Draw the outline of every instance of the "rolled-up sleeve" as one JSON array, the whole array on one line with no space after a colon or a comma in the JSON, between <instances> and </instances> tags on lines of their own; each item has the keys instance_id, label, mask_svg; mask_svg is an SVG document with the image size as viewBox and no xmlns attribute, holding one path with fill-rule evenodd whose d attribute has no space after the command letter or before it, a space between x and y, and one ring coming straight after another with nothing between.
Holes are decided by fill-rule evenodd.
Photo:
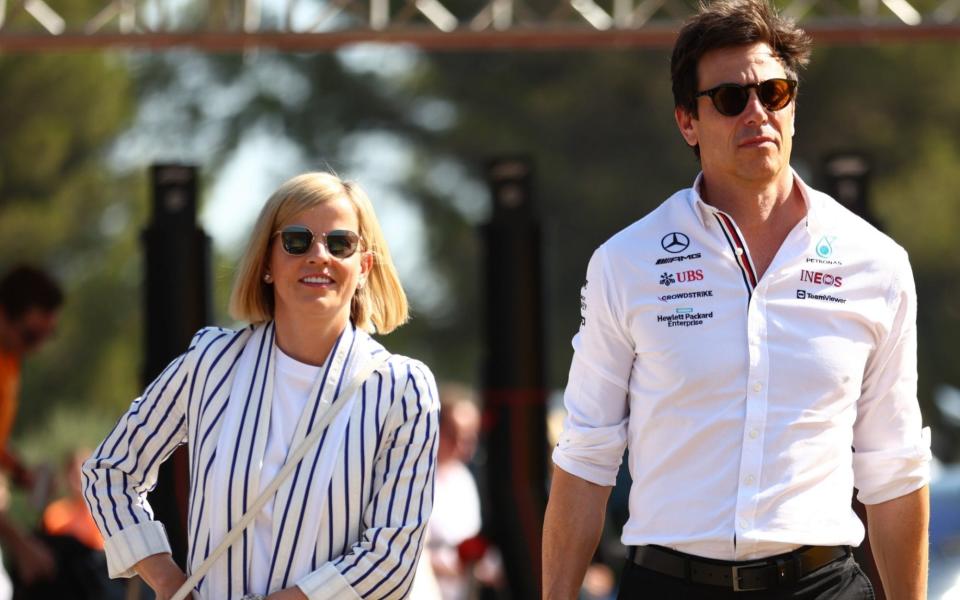
<instances>
[{"instance_id":1,"label":"rolled-up sleeve","mask_svg":"<svg viewBox=\"0 0 960 600\"><path fill-rule=\"evenodd\" d=\"M133 566L147 556L171 551L163 525L155 519L146 494L155 487L159 466L178 446L186 441L186 399L189 375L194 361L193 350L200 339L211 331L202 329L194 338L188 351L176 359L150 384L141 397L135 400L110 433L83 466L84 496L93 517L104 538L108 571L111 578L134 576Z\"/></svg>"},{"instance_id":2,"label":"rolled-up sleeve","mask_svg":"<svg viewBox=\"0 0 960 600\"><path fill-rule=\"evenodd\" d=\"M563 399L567 414L559 441L553 452L553 462L565 471L590 482L608 486L613 486L627 441L628 383L634 359L634 346L623 318L623 299L616 288L605 247L601 246L594 254L589 262L586 281L581 291L581 327L573 340L574 354Z\"/></svg>"},{"instance_id":3,"label":"rolled-up sleeve","mask_svg":"<svg viewBox=\"0 0 960 600\"><path fill-rule=\"evenodd\" d=\"M916 296L913 277L905 252L897 255L888 301L891 318L882 340L868 362L858 405L857 419L854 428L854 471L859 500L865 504L875 504L903 496L927 484L930 476L930 429L923 427L917 396L917 367Z\"/></svg>"},{"instance_id":4,"label":"rolled-up sleeve","mask_svg":"<svg viewBox=\"0 0 960 600\"><path fill-rule=\"evenodd\" d=\"M399 381L400 397L393 405L387 423L383 449L377 456L375 468L376 488L363 516L364 533L348 554L323 565L297 581L297 586L311 600L347 600L355 598L386 600L406 598L412 583L423 542L426 525L432 510L439 423L439 400L433 375L426 366L417 361L408 361L405 366L393 368L393 376Z\"/></svg>"}]
</instances>

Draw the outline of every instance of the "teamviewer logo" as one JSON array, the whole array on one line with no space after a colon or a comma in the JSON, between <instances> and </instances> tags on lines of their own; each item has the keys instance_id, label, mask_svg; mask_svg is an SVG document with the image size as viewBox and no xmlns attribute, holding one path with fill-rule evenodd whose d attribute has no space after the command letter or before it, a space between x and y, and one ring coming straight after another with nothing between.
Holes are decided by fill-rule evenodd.
<instances>
[{"instance_id":1,"label":"teamviewer logo","mask_svg":"<svg viewBox=\"0 0 960 600\"><path fill-rule=\"evenodd\" d=\"M806 291L804 290L797 290L796 295L797 299L805 299L806 297Z\"/></svg>"}]
</instances>

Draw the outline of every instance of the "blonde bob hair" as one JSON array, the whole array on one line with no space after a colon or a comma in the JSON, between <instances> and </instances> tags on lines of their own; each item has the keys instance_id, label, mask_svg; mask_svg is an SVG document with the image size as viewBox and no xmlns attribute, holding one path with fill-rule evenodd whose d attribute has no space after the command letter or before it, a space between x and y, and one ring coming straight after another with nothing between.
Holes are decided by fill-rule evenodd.
<instances>
[{"instance_id":1,"label":"blonde bob hair","mask_svg":"<svg viewBox=\"0 0 960 600\"><path fill-rule=\"evenodd\" d=\"M334 174L323 172L311 172L296 176L282 184L273 194L260 212L247 247L240 261L229 304L230 315L237 319L257 324L274 318L274 288L263 281L274 232L302 211L344 197L353 204L358 216L361 251L372 256L372 266L364 286L356 290L351 302L350 318L357 327L369 332L388 333L408 321L408 304L380 226L369 198L357 183L342 180Z\"/></svg>"}]
</instances>

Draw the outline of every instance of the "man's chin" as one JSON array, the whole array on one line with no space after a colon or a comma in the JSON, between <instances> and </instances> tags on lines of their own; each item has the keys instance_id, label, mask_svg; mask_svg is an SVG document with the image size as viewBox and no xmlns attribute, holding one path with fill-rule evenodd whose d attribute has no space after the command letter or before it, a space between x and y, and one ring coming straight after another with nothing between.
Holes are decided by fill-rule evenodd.
<instances>
[{"instance_id":1,"label":"man's chin","mask_svg":"<svg viewBox=\"0 0 960 600\"><path fill-rule=\"evenodd\" d=\"M788 164L780 161L778 156L769 156L749 161L743 161L739 166L738 170L742 179L752 181L770 181L776 179L781 175Z\"/></svg>"}]
</instances>

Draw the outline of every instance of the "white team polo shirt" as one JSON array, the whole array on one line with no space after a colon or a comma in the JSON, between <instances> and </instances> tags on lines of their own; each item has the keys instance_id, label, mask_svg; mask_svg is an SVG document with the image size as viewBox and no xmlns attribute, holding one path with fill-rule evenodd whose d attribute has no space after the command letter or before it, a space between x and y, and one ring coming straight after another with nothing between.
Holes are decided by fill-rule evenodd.
<instances>
[{"instance_id":1,"label":"white team polo shirt","mask_svg":"<svg viewBox=\"0 0 960 600\"><path fill-rule=\"evenodd\" d=\"M804 545L859 545L865 530L849 504L854 485L865 504L879 503L912 492L929 482L929 429L923 429L916 394L916 299L911 269L904 249L828 196L809 188L794 174L808 214L789 234L762 278L757 277L745 244L733 219L699 198L700 176L692 188L676 193L653 212L609 239L591 257L581 298L582 319L565 395L568 418L552 460L563 470L599 485L613 485L625 446L629 446L630 516L621 537L625 545L655 544L706 557L737 561L773 555Z\"/></svg>"}]
</instances>

